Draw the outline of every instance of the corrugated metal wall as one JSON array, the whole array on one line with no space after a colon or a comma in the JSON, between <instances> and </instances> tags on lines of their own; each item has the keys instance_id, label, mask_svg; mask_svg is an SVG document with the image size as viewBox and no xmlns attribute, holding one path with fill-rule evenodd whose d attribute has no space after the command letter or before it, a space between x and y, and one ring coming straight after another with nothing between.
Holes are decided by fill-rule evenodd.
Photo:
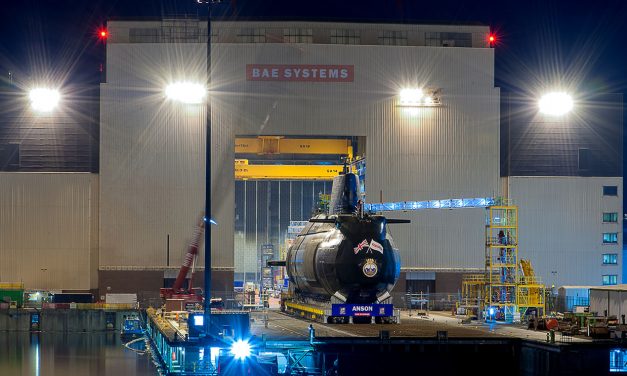
<instances>
[{"instance_id":1,"label":"corrugated metal wall","mask_svg":"<svg viewBox=\"0 0 627 376\"><path fill-rule=\"evenodd\" d=\"M539 114L526 98L517 97L508 93L502 102L504 120L502 124L502 148L501 161L502 175L521 176L623 176L623 94L600 94L588 95L578 103L570 116L557 117Z\"/></svg>"},{"instance_id":2,"label":"corrugated metal wall","mask_svg":"<svg viewBox=\"0 0 627 376\"><path fill-rule=\"evenodd\" d=\"M63 100L53 112L45 115L32 110L24 97L24 87L0 85L0 146L0 171L21 172L98 172L98 166L98 95L97 86L72 86L71 92L63 92Z\"/></svg>"},{"instance_id":3,"label":"corrugated metal wall","mask_svg":"<svg viewBox=\"0 0 627 376\"><path fill-rule=\"evenodd\" d=\"M494 49L458 48L282 44L213 44L212 121L213 215L219 225L213 230L214 267L233 267L235 197L233 176L234 140L235 135L308 135L366 136L368 200L377 201L381 195L385 201L486 196L499 192L499 89L494 87L493 74ZM200 107L193 115L163 100L162 89L168 81L188 69L187 77L202 77L204 48L202 44L111 44L107 46L108 83L101 86L101 266L119 266L166 265L166 235L170 234L171 260L180 260L197 213L203 205L204 152L203 145L204 111ZM404 267L419 268L480 267L483 263L483 210L398 213L399 217L413 219L412 225L396 225L391 230L401 251ZM305 82L246 82L246 64L266 64L346 64L355 66L355 82L335 83ZM403 87L425 85L442 89L444 106L437 108L423 108L410 113L396 106L398 92Z\"/></svg>"},{"instance_id":4,"label":"corrugated metal wall","mask_svg":"<svg viewBox=\"0 0 627 376\"><path fill-rule=\"evenodd\" d=\"M291 221L299 221L308 220L314 212L319 198L319 194L330 194L332 181L235 181L235 238L234 242L235 268L238 273L259 273L258 255L262 244L272 244L275 251L275 259L280 256L279 251L285 247L288 227Z\"/></svg>"},{"instance_id":5,"label":"corrugated metal wall","mask_svg":"<svg viewBox=\"0 0 627 376\"><path fill-rule=\"evenodd\" d=\"M603 196L603 185L618 185L618 192L622 192L622 178L540 177L509 177L510 196L519 207L519 257L531 260L537 275L541 276L546 284L556 286L577 284L588 285L601 285L603 275L618 275L617 281L622 281L622 196ZM618 232L618 244L602 244L603 232ZM618 212L618 223L602 223L602 212ZM618 263L614 265L603 265L603 253L618 253Z\"/></svg>"},{"instance_id":6,"label":"corrugated metal wall","mask_svg":"<svg viewBox=\"0 0 627 376\"><path fill-rule=\"evenodd\" d=\"M101 85L101 160L100 267L164 266L168 263L167 256L169 238L171 265L179 265L204 205L205 128L206 114L204 105L189 106L166 100L164 92L168 83L187 80L204 82L206 75L206 44L109 44L107 52L107 83ZM229 251L215 251L214 265L232 266L232 230ZM214 202L219 208L221 201L233 202L233 192L214 190ZM218 218L221 228L232 228L232 214L230 222L226 224ZM214 168L218 169L217 159Z\"/></svg>"},{"instance_id":7,"label":"corrugated metal wall","mask_svg":"<svg viewBox=\"0 0 627 376\"><path fill-rule=\"evenodd\" d=\"M24 282L26 288L59 289L87 289L96 288L98 240L98 175L86 173L0 173L0 255L0 281Z\"/></svg>"}]
</instances>

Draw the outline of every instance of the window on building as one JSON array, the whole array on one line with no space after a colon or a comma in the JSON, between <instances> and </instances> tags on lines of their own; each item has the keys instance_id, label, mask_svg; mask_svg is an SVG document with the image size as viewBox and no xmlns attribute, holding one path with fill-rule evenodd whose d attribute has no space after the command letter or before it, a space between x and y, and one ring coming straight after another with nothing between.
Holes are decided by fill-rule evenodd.
<instances>
[{"instance_id":1,"label":"window on building","mask_svg":"<svg viewBox=\"0 0 627 376\"><path fill-rule=\"evenodd\" d=\"M131 28L129 31L129 39L130 43L160 43L160 29L156 28Z\"/></svg>"},{"instance_id":2,"label":"window on building","mask_svg":"<svg viewBox=\"0 0 627 376\"><path fill-rule=\"evenodd\" d=\"M617 186L603 186L603 195L606 196L616 196L618 195L618 191Z\"/></svg>"},{"instance_id":3,"label":"window on building","mask_svg":"<svg viewBox=\"0 0 627 376\"><path fill-rule=\"evenodd\" d=\"M266 43L266 30L262 28L243 28L237 36L239 43Z\"/></svg>"},{"instance_id":4,"label":"window on building","mask_svg":"<svg viewBox=\"0 0 627 376\"><path fill-rule=\"evenodd\" d=\"M384 30L379 33L379 37L378 37L380 45L386 45L407 46L407 31L402 31Z\"/></svg>"},{"instance_id":5,"label":"window on building","mask_svg":"<svg viewBox=\"0 0 627 376\"><path fill-rule=\"evenodd\" d=\"M611 212L607 213L603 213L603 222L606 223L616 223L618 218L618 213L614 212Z\"/></svg>"},{"instance_id":6,"label":"window on building","mask_svg":"<svg viewBox=\"0 0 627 376\"><path fill-rule=\"evenodd\" d=\"M617 254L613 253L614 254L603 254L603 264L617 264Z\"/></svg>"},{"instance_id":7,"label":"window on building","mask_svg":"<svg viewBox=\"0 0 627 376\"><path fill-rule=\"evenodd\" d=\"M603 275L602 278L602 284L605 285L616 285L617 283L617 275Z\"/></svg>"},{"instance_id":8,"label":"window on building","mask_svg":"<svg viewBox=\"0 0 627 376\"><path fill-rule=\"evenodd\" d=\"M330 44L351 44L356 45L360 44L360 30L340 29L332 29L330 32Z\"/></svg>"},{"instance_id":9,"label":"window on building","mask_svg":"<svg viewBox=\"0 0 627 376\"><path fill-rule=\"evenodd\" d=\"M287 28L283 30L284 40L285 43L313 43L313 29L295 28Z\"/></svg>"},{"instance_id":10,"label":"window on building","mask_svg":"<svg viewBox=\"0 0 627 376\"><path fill-rule=\"evenodd\" d=\"M472 33L443 32L425 32L425 45L429 46L462 47L472 47Z\"/></svg>"},{"instance_id":11,"label":"window on building","mask_svg":"<svg viewBox=\"0 0 627 376\"><path fill-rule=\"evenodd\" d=\"M616 244L618 241L618 233L603 233L603 243L606 244Z\"/></svg>"}]
</instances>

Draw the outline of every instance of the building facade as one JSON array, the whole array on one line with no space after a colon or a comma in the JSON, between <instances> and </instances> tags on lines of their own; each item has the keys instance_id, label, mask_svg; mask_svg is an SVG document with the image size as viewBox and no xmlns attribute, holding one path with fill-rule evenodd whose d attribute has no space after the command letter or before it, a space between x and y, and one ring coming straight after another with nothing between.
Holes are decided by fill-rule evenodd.
<instances>
[{"instance_id":1,"label":"building facade","mask_svg":"<svg viewBox=\"0 0 627 376\"><path fill-rule=\"evenodd\" d=\"M616 284L622 282L622 266L623 160L623 99L621 94L596 94L574 99L576 103L572 113L558 117L539 114L534 105L524 98L505 95L503 101L501 170L506 184L505 190L520 208L520 230L519 243L522 257L531 259L536 271L550 287L570 284L576 275L576 283L583 285Z\"/></svg>"},{"instance_id":2,"label":"building facade","mask_svg":"<svg viewBox=\"0 0 627 376\"><path fill-rule=\"evenodd\" d=\"M209 96L212 108L212 194L215 199L212 215L219 224L214 230L213 257L216 279L224 278L223 287L231 284L236 272L256 272L249 259L256 257L260 241L251 246L235 240L236 205L234 171L234 143L237 136L359 137L365 139L367 200L395 201L497 195L500 188L499 153L499 89L494 87L494 50L487 45L488 26L347 24L343 23L263 22L219 22L212 22L211 85ZM118 22L110 22L107 52L107 82L101 86L101 205L100 270L112 277L115 270L166 268L165 238L169 235L172 260L180 260L203 198L205 106L185 106L165 100L162 89L171 80L204 81L206 69L206 43L202 38L205 22ZM401 253L404 271L459 271L480 269L483 264L483 210L397 213L413 220L412 225L391 228ZM442 106L407 108L399 107L399 91L406 87L435 88L441 95ZM301 213L290 220L307 220L312 213Z\"/></svg>"},{"instance_id":3,"label":"building facade","mask_svg":"<svg viewBox=\"0 0 627 376\"><path fill-rule=\"evenodd\" d=\"M520 206L520 258L530 258L538 274L549 284L599 284L621 278L621 257L614 247L621 242L622 208L622 175L615 169L622 159L622 150L610 153L596 146L568 146L587 168L573 168L573 156L556 150L564 142L545 136L543 150L556 151L560 163L548 169L531 131L503 127L500 91L494 84L494 49L488 44L489 27L480 25L429 25L303 22L214 21L211 30L211 82L207 98L211 103L212 218L217 222L212 237L214 289L229 292L235 280L247 279L259 271L259 250L269 244L283 245L290 221L308 220L319 194L328 193L329 183L298 180L235 180L235 141L237 137L340 138L352 142L358 155L366 159L365 190L366 202L413 201L434 199L509 196ZM177 103L165 97L165 86L176 81L207 82L207 21L188 19L108 22L106 78L100 89L99 175L97 179L97 216L89 216L91 230L96 223L97 263L90 261L88 271L78 266L76 272L97 277L99 292L157 292L177 271L198 218L204 209L206 105ZM484 271L485 209L459 209L392 213L391 217L411 219L411 224L389 226L403 261L397 291L428 289L439 292L458 292L463 273ZM404 88L422 88L433 102L419 106L401 103L399 93ZM606 139L592 132L581 132L580 139L596 145L613 140L621 118L611 120ZM292 156L281 162L295 164L298 158ZM269 157L263 163L278 163Z\"/></svg>"}]
</instances>

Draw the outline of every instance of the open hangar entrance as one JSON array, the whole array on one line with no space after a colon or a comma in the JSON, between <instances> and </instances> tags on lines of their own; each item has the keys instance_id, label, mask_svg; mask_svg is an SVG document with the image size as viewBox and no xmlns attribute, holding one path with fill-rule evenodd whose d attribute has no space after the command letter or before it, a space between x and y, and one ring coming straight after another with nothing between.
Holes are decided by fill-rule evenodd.
<instances>
[{"instance_id":1,"label":"open hangar entrance","mask_svg":"<svg viewBox=\"0 0 627 376\"><path fill-rule=\"evenodd\" d=\"M234 279L236 288L252 282L262 288L277 289L284 285L284 268L265 268L268 259L283 260L291 241L300 231L304 225L315 213L326 210L332 185L332 179L340 173L345 162L351 163L352 168L359 173L363 191L365 175L365 137L343 136L326 137L274 136L237 136L235 140L235 205L234 228L235 268Z\"/></svg>"}]
</instances>

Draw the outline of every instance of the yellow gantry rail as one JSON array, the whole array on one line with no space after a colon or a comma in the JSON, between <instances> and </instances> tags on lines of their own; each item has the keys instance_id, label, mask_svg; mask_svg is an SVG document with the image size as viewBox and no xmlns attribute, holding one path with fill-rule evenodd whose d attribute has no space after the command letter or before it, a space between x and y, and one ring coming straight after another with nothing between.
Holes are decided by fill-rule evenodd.
<instances>
[{"instance_id":1,"label":"yellow gantry rail","mask_svg":"<svg viewBox=\"0 0 627 376\"><path fill-rule=\"evenodd\" d=\"M353 153L351 141L347 139L301 139L283 138L279 136L261 136L257 138L236 138L235 143L235 154L330 154L347 155L352 159Z\"/></svg>"},{"instance_id":2,"label":"yellow gantry rail","mask_svg":"<svg viewBox=\"0 0 627 376\"><path fill-rule=\"evenodd\" d=\"M256 154L260 155L275 154L329 154L346 155L349 161L353 159L353 149L350 139L306 139L284 138L280 136L262 136L255 138L235 138L235 154ZM285 165L251 164L245 159L235 159L235 180L331 180L342 171L343 165Z\"/></svg>"},{"instance_id":3,"label":"yellow gantry rail","mask_svg":"<svg viewBox=\"0 0 627 376\"><path fill-rule=\"evenodd\" d=\"M264 179L285 180L331 180L343 170L343 166L338 165L252 165L243 163L242 160L236 160L235 167L235 180L260 180Z\"/></svg>"}]
</instances>

